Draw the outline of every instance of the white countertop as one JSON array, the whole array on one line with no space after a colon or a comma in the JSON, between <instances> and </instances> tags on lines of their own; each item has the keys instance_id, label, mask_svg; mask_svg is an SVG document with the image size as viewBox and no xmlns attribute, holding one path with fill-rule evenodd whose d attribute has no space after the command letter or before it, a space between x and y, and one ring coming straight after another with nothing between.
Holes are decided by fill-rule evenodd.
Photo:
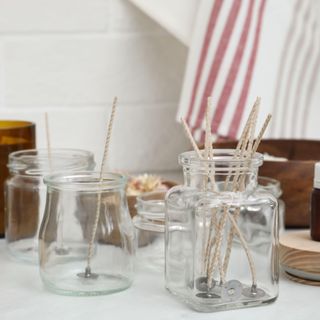
<instances>
[{"instance_id":1,"label":"white countertop","mask_svg":"<svg viewBox=\"0 0 320 320\"><path fill-rule=\"evenodd\" d=\"M155 319L171 319L175 320L184 319L260 319L272 319L291 320L316 319L319 313L318 306L320 295L320 288L291 282L281 275L280 284L280 296L276 302L267 306L208 314L195 312L173 298L164 288L163 273L149 270L137 269L136 276L133 286L125 291L111 295L91 297L73 297L57 295L46 290L42 284L37 266L17 262L10 257L6 250L3 238L0 242L0 320L14 320L27 319L38 320L43 319L47 320L54 319L66 320L78 319L109 319L125 320L132 319L146 320Z\"/></svg>"}]
</instances>

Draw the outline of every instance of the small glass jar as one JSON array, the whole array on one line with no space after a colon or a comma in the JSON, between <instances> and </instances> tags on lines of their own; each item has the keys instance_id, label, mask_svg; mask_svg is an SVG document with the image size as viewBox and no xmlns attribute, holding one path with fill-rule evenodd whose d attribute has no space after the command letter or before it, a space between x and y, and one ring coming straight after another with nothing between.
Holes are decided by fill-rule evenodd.
<instances>
[{"instance_id":1,"label":"small glass jar","mask_svg":"<svg viewBox=\"0 0 320 320\"><path fill-rule=\"evenodd\" d=\"M133 224L129 212L125 192L126 178L118 174L105 173L100 181L99 173L89 172L80 172L68 175L58 174L45 177L44 181L47 186L47 197L45 213L41 226L39 238L40 272L42 280L47 288L59 294L72 295L98 295L111 293L123 290L130 286L133 278L134 236Z\"/></svg>"},{"instance_id":2,"label":"small glass jar","mask_svg":"<svg viewBox=\"0 0 320 320\"><path fill-rule=\"evenodd\" d=\"M165 246L164 237L165 225L164 227L165 219L165 200L166 191L157 191L155 192L143 193L137 197L136 209L137 215L133 218L133 222L136 229L137 265L137 269L145 270L147 269L151 271L164 272L164 250Z\"/></svg>"},{"instance_id":3,"label":"small glass jar","mask_svg":"<svg viewBox=\"0 0 320 320\"><path fill-rule=\"evenodd\" d=\"M68 171L73 172L81 170L92 170L95 166L93 154L89 151L73 149L51 149L49 158L48 149L32 149L14 152L9 155L9 166L10 176L6 183L6 229L5 233L7 246L11 254L18 259L34 263L38 263L38 234L40 225L44 210L46 195L46 188L43 182L43 177L50 173L60 171Z\"/></svg>"},{"instance_id":4,"label":"small glass jar","mask_svg":"<svg viewBox=\"0 0 320 320\"><path fill-rule=\"evenodd\" d=\"M257 186L258 168L263 162L263 156L256 153L251 160L238 157L235 150L215 149L213 160L200 160L195 152L188 152L181 154L179 160L183 167L185 184L171 189L166 195L165 252L165 278L167 290L196 310L204 312L210 312L268 304L276 299L278 295L279 263L278 252L278 227L279 223L277 201L271 193L259 192Z\"/></svg>"}]
</instances>

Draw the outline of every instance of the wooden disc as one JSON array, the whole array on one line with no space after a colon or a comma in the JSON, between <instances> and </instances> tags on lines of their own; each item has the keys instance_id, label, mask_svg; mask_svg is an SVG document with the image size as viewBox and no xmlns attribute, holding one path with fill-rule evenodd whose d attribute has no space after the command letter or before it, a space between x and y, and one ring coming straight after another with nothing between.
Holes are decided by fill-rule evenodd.
<instances>
[{"instance_id":1,"label":"wooden disc","mask_svg":"<svg viewBox=\"0 0 320 320\"><path fill-rule=\"evenodd\" d=\"M320 286L320 281L314 281L300 278L296 276L290 274L286 272L284 272L285 276L289 279L296 282L303 284L315 286Z\"/></svg>"},{"instance_id":2,"label":"wooden disc","mask_svg":"<svg viewBox=\"0 0 320 320\"><path fill-rule=\"evenodd\" d=\"M302 231L290 232L285 234L280 237L280 261L283 268L287 273L289 278L295 281L302 283L316 285L320 285L320 242L311 240L309 230L304 230Z\"/></svg>"}]
</instances>

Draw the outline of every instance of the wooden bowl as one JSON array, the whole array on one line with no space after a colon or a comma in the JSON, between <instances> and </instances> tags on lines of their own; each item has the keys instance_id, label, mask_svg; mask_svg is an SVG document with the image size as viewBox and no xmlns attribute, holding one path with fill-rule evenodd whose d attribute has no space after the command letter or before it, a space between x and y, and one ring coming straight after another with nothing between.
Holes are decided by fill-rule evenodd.
<instances>
[{"instance_id":1,"label":"wooden bowl","mask_svg":"<svg viewBox=\"0 0 320 320\"><path fill-rule=\"evenodd\" d=\"M310 197L313 186L314 166L315 162L320 161L320 141L309 140L275 139L267 139L262 141L257 152L265 153L277 157L283 157L289 160L283 162L275 161L265 161L259 171L259 175L270 177L280 181L283 192L283 199L286 205L286 210L285 223L286 227L308 227L310 218L309 209L310 201ZM227 141L214 144L214 148L234 148L238 142L234 141Z\"/></svg>"}]
</instances>

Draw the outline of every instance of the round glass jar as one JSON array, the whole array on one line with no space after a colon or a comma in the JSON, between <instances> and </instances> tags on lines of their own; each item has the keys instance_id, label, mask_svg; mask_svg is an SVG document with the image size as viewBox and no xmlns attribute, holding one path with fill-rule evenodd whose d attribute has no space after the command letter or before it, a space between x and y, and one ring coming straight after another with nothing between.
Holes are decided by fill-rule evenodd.
<instances>
[{"instance_id":1,"label":"round glass jar","mask_svg":"<svg viewBox=\"0 0 320 320\"><path fill-rule=\"evenodd\" d=\"M52 149L49 157L47 149L31 149L14 152L9 155L9 160L8 165L10 176L6 182L5 193L6 223L5 236L8 249L13 256L21 260L36 263L38 262L38 238L39 228L44 211L46 196L46 187L43 182L43 177L49 173L63 171L73 172L81 170L92 170L95 166L93 154L89 151L74 149Z\"/></svg>"},{"instance_id":2,"label":"round glass jar","mask_svg":"<svg viewBox=\"0 0 320 320\"><path fill-rule=\"evenodd\" d=\"M277 201L271 193L258 191L257 185L258 169L263 161L262 155L257 153L250 159L239 158L235 150L215 149L213 160L200 160L195 152L188 152L181 154L179 160L184 172L184 185L174 187L166 194L165 251L165 279L167 289L173 294L196 310L204 312L209 312L255 306L270 303L278 297L279 264L278 251L278 229L279 225Z\"/></svg>"},{"instance_id":3,"label":"round glass jar","mask_svg":"<svg viewBox=\"0 0 320 320\"><path fill-rule=\"evenodd\" d=\"M104 173L100 181L100 173L90 172L80 172L72 174L58 174L45 177L44 181L47 186L47 196L45 214L40 228L39 241L40 271L41 277L46 287L56 293L68 295L98 295L112 293L126 289L131 285L133 277L133 260L135 251L134 242L134 233L132 221L129 212L125 192L126 178L118 174Z\"/></svg>"},{"instance_id":4,"label":"round glass jar","mask_svg":"<svg viewBox=\"0 0 320 320\"><path fill-rule=\"evenodd\" d=\"M143 270L147 269L151 271L164 272L164 253L165 245L164 241L165 221L165 200L166 191L157 191L155 192L143 193L137 197L136 209L137 215L132 219L135 227L136 233L137 263L137 268Z\"/></svg>"}]
</instances>

